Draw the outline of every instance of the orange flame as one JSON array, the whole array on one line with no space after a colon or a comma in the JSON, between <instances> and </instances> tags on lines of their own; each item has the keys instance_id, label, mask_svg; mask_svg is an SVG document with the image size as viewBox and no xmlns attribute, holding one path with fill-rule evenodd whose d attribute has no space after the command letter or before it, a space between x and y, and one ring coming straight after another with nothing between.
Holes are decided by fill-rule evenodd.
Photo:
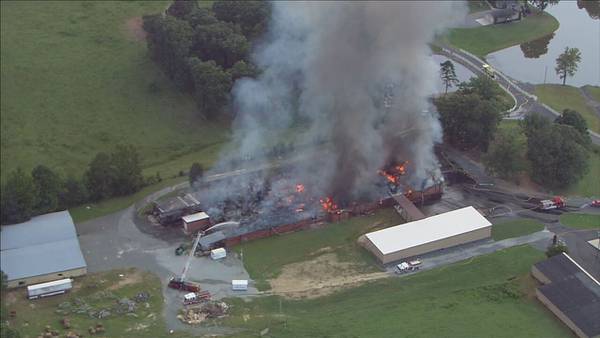
<instances>
[{"instance_id":1,"label":"orange flame","mask_svg":"<svg viewBox=\"0 0 600 338\"><path fill-rule=\"evenodd\" d=\"M329 213L337 211L338 207L335 203L331 197L327 197L324 199L320 199L320 203L324 210Z\"/></svg>"}]
</instances>

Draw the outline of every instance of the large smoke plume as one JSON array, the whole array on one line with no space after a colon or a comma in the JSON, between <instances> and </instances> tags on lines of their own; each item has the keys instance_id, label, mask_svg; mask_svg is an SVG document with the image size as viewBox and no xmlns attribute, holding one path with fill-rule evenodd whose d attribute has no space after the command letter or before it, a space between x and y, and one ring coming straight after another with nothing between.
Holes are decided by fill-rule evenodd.
<instances>
[{"instance_id":1,"label":"large smoke plume","mask_svg":"<svg viewBox=\"0 0 600 338\"><path fill-rule=\"evenodd\" d=\"M268 33L256 47L253 60L263 72L257 79L244 78L237 81L233 89L235 118L234 127L235 150L229 150L222 158L217 170L233 169L232 159L248 155L257 156L273 145L273 140L289 137L291 127L297 144L308 144L318 139L324 142L322 153L314 159L300 162L295 166L293 175L323 196L330 195L341 201L376 197L373 187L379 169L389 162L409 160L409 172L411 184L420 185L438 169L433 152L433 144L442 138L437 117L428 112L428 98L434 93L439 66L432 61L428 44L438 32L462 16L462 6L451 1L345 2L316 2L274 1L272 7L272 18Z\"/></svg>"}]
</instances>

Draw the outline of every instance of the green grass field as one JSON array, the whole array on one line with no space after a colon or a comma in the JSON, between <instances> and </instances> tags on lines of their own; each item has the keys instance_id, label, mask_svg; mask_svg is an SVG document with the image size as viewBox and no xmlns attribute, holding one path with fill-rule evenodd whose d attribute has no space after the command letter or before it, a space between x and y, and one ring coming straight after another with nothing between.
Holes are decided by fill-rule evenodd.
<instances>
[{"instance_id":1,"label":"green grass field","mask_svg":"<svg viewBox=\"0 0 600 338\"><path fill-rule=\"evenodd\" d=\"M43 331L46 325L59 332L62 338L70 330L89 337L88 328L99 323L103 325L106 330L105 334L99 334L100 337L124 337L151 338L168 336L162 313L163 300L160 280L154 275L132 269L127 270L114 270L103 273L90 274L75 280L74 289L66 294L30 301L26 299L26 290L22 288L3 294L2 298L9 311L14 310L18 314L14 319L9 319L9 325L17 329L23 338L36 337ZM72 309L77 307L76 302L77 298L87 304L94 310L111 309L112 314L105 319L94 319L89 317L87 313L79 314L70 312L66 314L57 312L59 304L66 302L70 303ZM117 300L125 297L132 299L138 293L143 291L148 292L150 297L147 303L138 303L136 307L135 316L116 313L113 308ZM63 328L60 322L64 317L69 317L72 327L68 330ZM176 337L191 337L184 333L178 332ZM123 274L123 279L118 275Z\"/></svg>"},{"instance_id":2,"label":"green grass field","mask_svg":"<svg viewBox=\"0 0 600 338\"><path fill-rule=\"evenodd\" d=\"M590 155L588 172L576 183L559 193L570 195L575 195L589 197L600 197L600 181L598 178L598 174L600 171L600 152L591 152Z\"/></svg>"},{"instance_id":3,"label":"green grass field","mask_svg":"<svg viewBox=\"0 0 600 338\"><path fill-rule=\"evenodd\" d=\"M595 86L587 85L583 87L583 88L590 92L590 96L595 100L598 102L600 102L600 88L599 86Z\"/></svg>"},{"instance_id":4,"label":"green grass field","mask_svg":"<svg viewBox=\"0 0 600 338\"><path fill-rule=\"evenodd\" d=\"M321 298L302 300L289 300L273 296L256 298L252 301L232 300L232 316L224 319L224 324L245 329L237 337L257 337L260 331L269 328L269 336L276 337L545 337L570 337L572 333L533 297L534 281L528 276L532 264L545 258L542 253L528 246L513 248L433 270L421 272L404 278L388 278L341 291ZM280 251L279 255L286 255L293 250Z\"/></svg>"},{"instance_id":5,"label":"green grass field","mask_svg":"<svg viewBox=\"0 0 600 338\"><path fill-rule=\"evenodd\" d=\"M572 213L568 213L560 216L560 222L565 225L573 228L580 229L596 229L600 228L600 214Z\"/></svg>"},{"instance_id":6,"label":"green grass field","mask_svg":"<svg viewBox=\"0 0 600 338\"><path fill-rule=\"evenodd\" d=\"M300 231L295 233L248 242L235 247L238 252L243 252L244 265L253 280L257 281L260 288L264 290L269 288L267 280L278 276L283 266L289 264L309 260L321 254L320 249L327 248L336 253L341 262L352 262L359 271L369 272L376 271L373 265L374 260L370 254L356 243L359 235L381 228L404 223L393 208L378 210L374 215L352 218L348 220L327 225L321 229Z\"/></svg>"},{"instance_id":7,"label":"green grass field","mask_svg":"<svg viewBox=\"0 0 600 338\"><path fill-rule=\"evenodd\" d=\"M538 221L527 219L516 219L518 220L513 220L499 223L492 226L492 237L495 241L527 235L544 229L544 225Z\"/></svg>"},{"instance_id":8,"label":"green grass field","mask_svg":"<svg viewBox=\"0 0 600 338\"><path fill-rule=\"evenodd\" d=\"M505 24L493 25L471 28L461 28L451 29L448 35L443 38L452 45L468 51L478 56L483 58L489 53L536 39L542 37L555 31L559 26L558 21L552 16L544 12L540 15L537 14L529 16L520 21Z\"/></svg>"},{"instance_id":9,"label":"green grass field","mask_svg":"<svg viewBox=\"0 0 600 338\"><path fill-rule=\"evenodd\" d=\"M135 37L135 18L145 14L160 13L170 1L113 2L15 1L1 1L1 145L2 179L10 170L21 167L27 170L38 164L44 164L64 174L80 174L94 155L100 151L110 151L118 143L131 143L139 149L144 167L152 174L160 170L163 177L189 167L194 160L211 164L218 150L229 138L227 125L223 123L210 123L200 118L192 98L179 92L148 57L145 42Z\"/></svg>"},{"instance_id":10,"label":"green grass field","mask_svg":"<svg viewBox=\"0 0 600 338\"><path fill-rule=\"evenodd\" d=\"M588 128L596 132L600 132L600 119L591 107L587 105L585 99L578 88L570 86L565 86L553 84L548 84L544 85L536 85L535 94L543 102L557 111L561 112L565 109L570 109L578 111L586 121L588 125Z\"/></svg>"}]
</instances>

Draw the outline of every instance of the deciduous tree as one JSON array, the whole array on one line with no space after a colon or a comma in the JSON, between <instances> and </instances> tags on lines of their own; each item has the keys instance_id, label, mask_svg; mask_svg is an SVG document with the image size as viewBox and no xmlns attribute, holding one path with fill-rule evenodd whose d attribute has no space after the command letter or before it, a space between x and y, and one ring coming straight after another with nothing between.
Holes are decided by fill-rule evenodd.
<instances>
[{"instance_id":1,"label":"deciduous tree","mask_svg":"<svg viewBox=\"0 0 600 338\"><path fill-rule=\"evenodd\" d=\"M526 169L527 165L526 154L526 140L519 130L509 129L500 129L496 134L488 149L488 151L482 158L488 172L494 175L504 178L509 178L513 177Z\"/></svg>"},{"instance_id":2,"label":"deciduous tree","mask_svg":"<svg viewBox=\"0 0 600 338\"><path fill-rule=\"evenodd\" d=\"M59 206L65 209L80 205L88 200L87 191L83 183L79 180L72 176L69 176L64 182L61 192L59 194Z\"/></svg>"},{"instance_id":3,"label":"deciduous tree","mask_svg":"<svg viewBox=\"0 0 600 338\"><path fill-rule=\"evenodd\" d=\"M567 76L573 76L577 70L578 64L581 60L581 54L578 48L573 48L565 47L565 51L556 59L556 65L555 70L559 78L563 80L563 85L567 84L566 83Z\"/></svg>"},{"instance_id":4,"label":"deciduous tree","mask_svg":"<svg viewBox=\"0 0 600 338\"><path fill-rule=\"evenodd\" d=\"M195 57L188 60L189 68L194 81L194 97L199 108L209 117L214 117L227 101L229 93L232 83L230 74L217 65L213 60L205 62Z\"/></svg>"},{"instance_id":5,"label":"deciduous tree","mask_svg":"<svg viewBox=\"0 0 600 338\"><path fill-rule=\"evenodd\" d=\"M556 123L569 125L573 127L581 133L588 136L588 128L587 123L580 113L574 110L569 109L565 109L560 116L555 119Z\"/></svg>"},{"instance_id":6,"label":"deciduous tree","mask_svg":"<svg viewBox=\"0 0 600 338\"><path fill-rule=\"evenodd\" d=\"M435 101L440 117L445 136L449 142L463 149L470 149L477 148L486 151L501 119L501 115L499 109L492 103L475 94L461 94L455 93L437 99Z\"/></svg>"},{"instance_id":7,"label":"deciduous tree","mask_svg":"<svg viewBox=\"0 0 600 338\"><path fill-rule=\"evenodd\" d=\"M131 194L138 191L143 185L144 180L143 179L141 166L139 156L136 149L130 145L118 145L110 158L113 176L112 181L112 193L116 196L121 196Z\"/></svg>"},{"instance_id":8,"label":"deciduous tree","mask_svg":"<svg viewBox=\"0 0 600 338\"><path fill-rule=\"evenodd\" d=\"M33 180L35 191L34 214L42 214L57 210L58 206L58 196L61 189L62 182L58 174L57 174L49 168L43 165L39 165L33 169L31 175Z\"/></svg>"},{"instance_id":9,"label":"deciduous tree","mask_svg":"<svg viewBox=\"0 0 600 338\"><path fill-rule=\"evenodd\" d=\"M264 1L242 1L218 0L213 2L213 10L217 18L220 20L237 24L241 27L243 33L247 38L255 37L260 34L265 30L270 14L270 6L268 2Z\"/></svg>"},{"instance_id":10,"label":"deciduous tree","mask_svg":"<svg viewBox=\"0 0 600 338\"><path fill-rule=\"evenodd\" d=\"M114 171L111 165L111 160L109 155L100 151L90 163L87 170L84 175L84 179L85 185L89 194L90 200L97 201L111 196L113 192L112 189L114 185Z\"/></svg>"},{"instance_id":11,"label":"deciduous tree","mask_svg":"<svg viewBox=\"0 0 600 338\"><path fill-rule=\"evenodd\" d=\"M556 124L541 124L537 123L534 128L530 127L527 137L527 156L531 163L531 176L533 180L549 188L563 188L577 181L587 172L589 157L588 152L584 144L582 144L582 136L576 129L568 125Z\"/></svg>"},{"instance_id":12,"label":"deciduous tree","mask_svg":"<svg viewBox=\"0 0 600 338\"><path fill-rule=\"evenodd\" d=\"M171 4L166 11L167 14L173 16L177 18L182 19L188 15L190 15L194 10L198 8L197 0L174 0Z\"/></svg>"},{"instance_id":13,"label":"deciduous tree","mask_svg":"<svg viewBox=\"0 0 600 338\"><path fill-rule=\"evenodd\" d=\"M0 203L0 212L2 224L8 224L24 222L30 219L33 213L33 209L35 200L35 190L32 177L19 168L8 175L6 181L1 190Z\"/></svg>"}]
</instances>

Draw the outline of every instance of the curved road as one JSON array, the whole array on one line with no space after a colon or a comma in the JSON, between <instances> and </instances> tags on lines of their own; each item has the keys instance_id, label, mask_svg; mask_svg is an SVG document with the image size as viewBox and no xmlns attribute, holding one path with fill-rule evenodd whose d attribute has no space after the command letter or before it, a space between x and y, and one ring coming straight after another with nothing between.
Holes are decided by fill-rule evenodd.
<instances>
[{"instance_id":1,"label":"curved road","mask_svg":"<svg viewBox=\"0 0 600 338\"><path fill-rule=\"evenodd\" d=\"M508 111L508 116L504 119L522 119L528 112L537 112L549 118L554 119L561 114L548 106L538 101L536 96L531 93L523 85L512 79L496 69L496 75L495 80L502 88L512 96L516 103L514 107ZM441 54L466 67L475 74L483 74L482 67L485 62L478 57L466 51L443 44ZM600 134L594 132L588 129L592 142L597 145L600 145Z\"/></svg>"}]
</instances>

